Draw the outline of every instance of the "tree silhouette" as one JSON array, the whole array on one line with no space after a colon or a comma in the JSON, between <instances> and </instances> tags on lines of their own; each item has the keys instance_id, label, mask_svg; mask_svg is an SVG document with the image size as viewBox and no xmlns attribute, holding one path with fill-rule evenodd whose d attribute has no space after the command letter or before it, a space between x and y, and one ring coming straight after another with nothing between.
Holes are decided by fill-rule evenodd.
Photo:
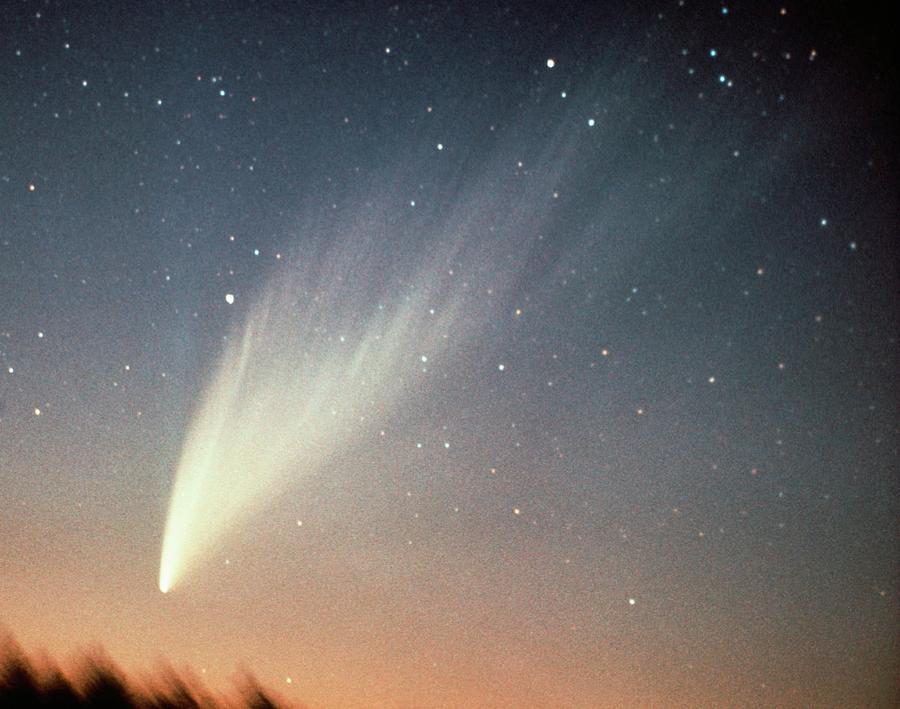
<instances>
[{"instance_id":1,"label":"tree silhouette","mask_svg":"<svg viewBox=\"0 0 900 709\"><path fill-rule=\"evenodd\" d=\"M239 699L224 702L215 698L193 678L187 679L171 670L159 673L149 689L138 686L124 675L108 657L97 651L83 659L81 669L68 675L51 663L37 663L28 657L14 641L8 639L0 645L0 707L7 709L215 709L219 707L245 706L249 709L281 709L287 705L276 701L248 673L243 682L245 688L239 692Z\"/></svg>"}]
</instances>

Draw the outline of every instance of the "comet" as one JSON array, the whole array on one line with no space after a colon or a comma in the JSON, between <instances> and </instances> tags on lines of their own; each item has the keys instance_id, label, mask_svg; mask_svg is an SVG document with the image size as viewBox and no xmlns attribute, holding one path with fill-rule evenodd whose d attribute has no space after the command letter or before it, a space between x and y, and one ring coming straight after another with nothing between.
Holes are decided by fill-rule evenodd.
<instances>
[{"instance_id":1,"label":"comet","mask_svg":"<svg viewBox=\"0 0 900 709\"><path fill-rule=\"evenodd\" d=\"M458 319L465 293L454 293L452 254L446 252L410 280L385 278L374 263L359 263L359 243L339 246L334 253L309 259L270 285L246 317L242 327L229 338L184 441L171 498L161 557L159 587L166 594L180 579L184 572L214 547L226 531L255 513L300 475L320 468L334 452L358 442L372 429L368 422L378 422L424 385L427 373L419 366L422 357L439 360L453 338L462 337L467 326Z\"/></svg>"},{"instance_id":2,"label":"comet","mask_svg":"<svg viewBox=\"0 0 900 709\"><path fill-rule=\"evenodd\" d=\"M538 239L559 171L551 168L526 179L509 174L507 186L496 175L453 193L430 208L395 195L365 201L330 223L326 217L304 224L297 248L255 298L228 299L228 306L237 319L216 362L210 367L206 387L195 407L177 463L163 536L158 585L166 594L207 561L222 555L229 533L241 529L280 494L301 484L303 477L323 468L335 454L368 441L390 418L427 394L431 382L464 351L469 359L484 345L484 326L515 311L508 299L523 270L530 248ZM485 369L497 370L495 360L485 360Z\"/></svg>"}]
</instances>

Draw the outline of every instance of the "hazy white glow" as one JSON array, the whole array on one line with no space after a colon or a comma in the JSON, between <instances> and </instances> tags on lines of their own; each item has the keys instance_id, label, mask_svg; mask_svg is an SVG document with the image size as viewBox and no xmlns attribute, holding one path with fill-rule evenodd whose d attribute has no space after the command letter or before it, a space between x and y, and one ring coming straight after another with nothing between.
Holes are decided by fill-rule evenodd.
<instances>
[{"instance_id":1,"label":"hazy white glow","mask_svg":"<svg viewBox=\"0 0 900 709\"><path fill-rule=\"evenodd\" d=\"M398 220L395 213L367 202L353 212L352 223L307 226L300 251L279 261L280 272L245 315L243 327L229 337L187 431L177 469L164 533L158 588L166 594L204 557L224 555L223 537L305 475L321 467L333 454L375 439L391 415L415 399L460 349L472 350L475 335L491 318L508 317L512 307L503 300L540 228L539 209L542 213L556 175L550 170L541 181L517 182L512 194L482 183L431 210L417 210Z\"/></svg>"},{"instance_id":2,"label":"hazy white glow","mask_svg":"<svg viewBox=\"0 0 900 709\"><path fill-rule=\"evenodd\" d=\"M214 545L225 529L282 490L291 478L316 469L335 450L354 443L367 429L362 422L382 416L397 404L399 399L420 384L419 351L437 353L446 348L451 336L460 336L454 325L461 299L436 292L442 280L435 269L400 288L401 296L392 302L374 298L384 293L368 293L347 281L353 253L339 254L318 278L305 269L278 281L249 314L241 335L229 341L186 438L179 463L164 539L159 586L166 593L197 557ZM428 307L438 305L435 316L428 314Z\"/></svg>"}]
</instances>

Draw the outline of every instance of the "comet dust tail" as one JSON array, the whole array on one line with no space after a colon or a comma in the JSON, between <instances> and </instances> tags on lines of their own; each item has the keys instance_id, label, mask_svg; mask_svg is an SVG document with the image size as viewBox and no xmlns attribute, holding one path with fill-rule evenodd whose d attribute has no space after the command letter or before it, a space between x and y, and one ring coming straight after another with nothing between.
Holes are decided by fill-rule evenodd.
<instances>
[{"instance_id":1,"label":"comet dust tail","mask_svg":"<svg viewBox=\"0 0 900 709\"><path fill-rule=\"evenodd\" d=\"M422 208L406 221L388 223L370 201L353 210L351 223L311 227L301 249L278 263L280 269L244 315L244 322L229 335L187 429L177 467L164 531L158 589L168 593L203 559L221 551L226 535L341 451L365 443L398 409L412 405L460 350L478 347L480 332L510 306L503 301L515 283L540 228L536 195L526 188L512 210L476 190L468 197L456 194L452 204L430 214ZM488 228L491 238L473 238L474 231ZM533 187L546 192L547 184Z\"/></svg>"}]
</instances>

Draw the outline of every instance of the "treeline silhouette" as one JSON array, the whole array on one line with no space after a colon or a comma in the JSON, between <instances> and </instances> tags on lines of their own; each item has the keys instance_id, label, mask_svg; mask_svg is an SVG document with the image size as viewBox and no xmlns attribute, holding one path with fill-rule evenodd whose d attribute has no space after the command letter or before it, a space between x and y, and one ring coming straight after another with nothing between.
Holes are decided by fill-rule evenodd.
<instances>
[{"instance_id":1,"label":"treeline silhouette","mask_svg":"<svg viewBox=\"0 0 900 709\"><path fill-rule=\"evenodd\" d=\"M130 679L99 650L83 656L76 671L66 673L55 663L43 657L28 656L14 640L0 638L0 705L3 709L34 708L61 709L229 709L238 707L252 709L286 709L289 705L275 699L257 683L251 675L246 675L232 698L212 695L197 678L182 676L170 669L163 669L145 683Z\"/></svg>"}]
</instances>

